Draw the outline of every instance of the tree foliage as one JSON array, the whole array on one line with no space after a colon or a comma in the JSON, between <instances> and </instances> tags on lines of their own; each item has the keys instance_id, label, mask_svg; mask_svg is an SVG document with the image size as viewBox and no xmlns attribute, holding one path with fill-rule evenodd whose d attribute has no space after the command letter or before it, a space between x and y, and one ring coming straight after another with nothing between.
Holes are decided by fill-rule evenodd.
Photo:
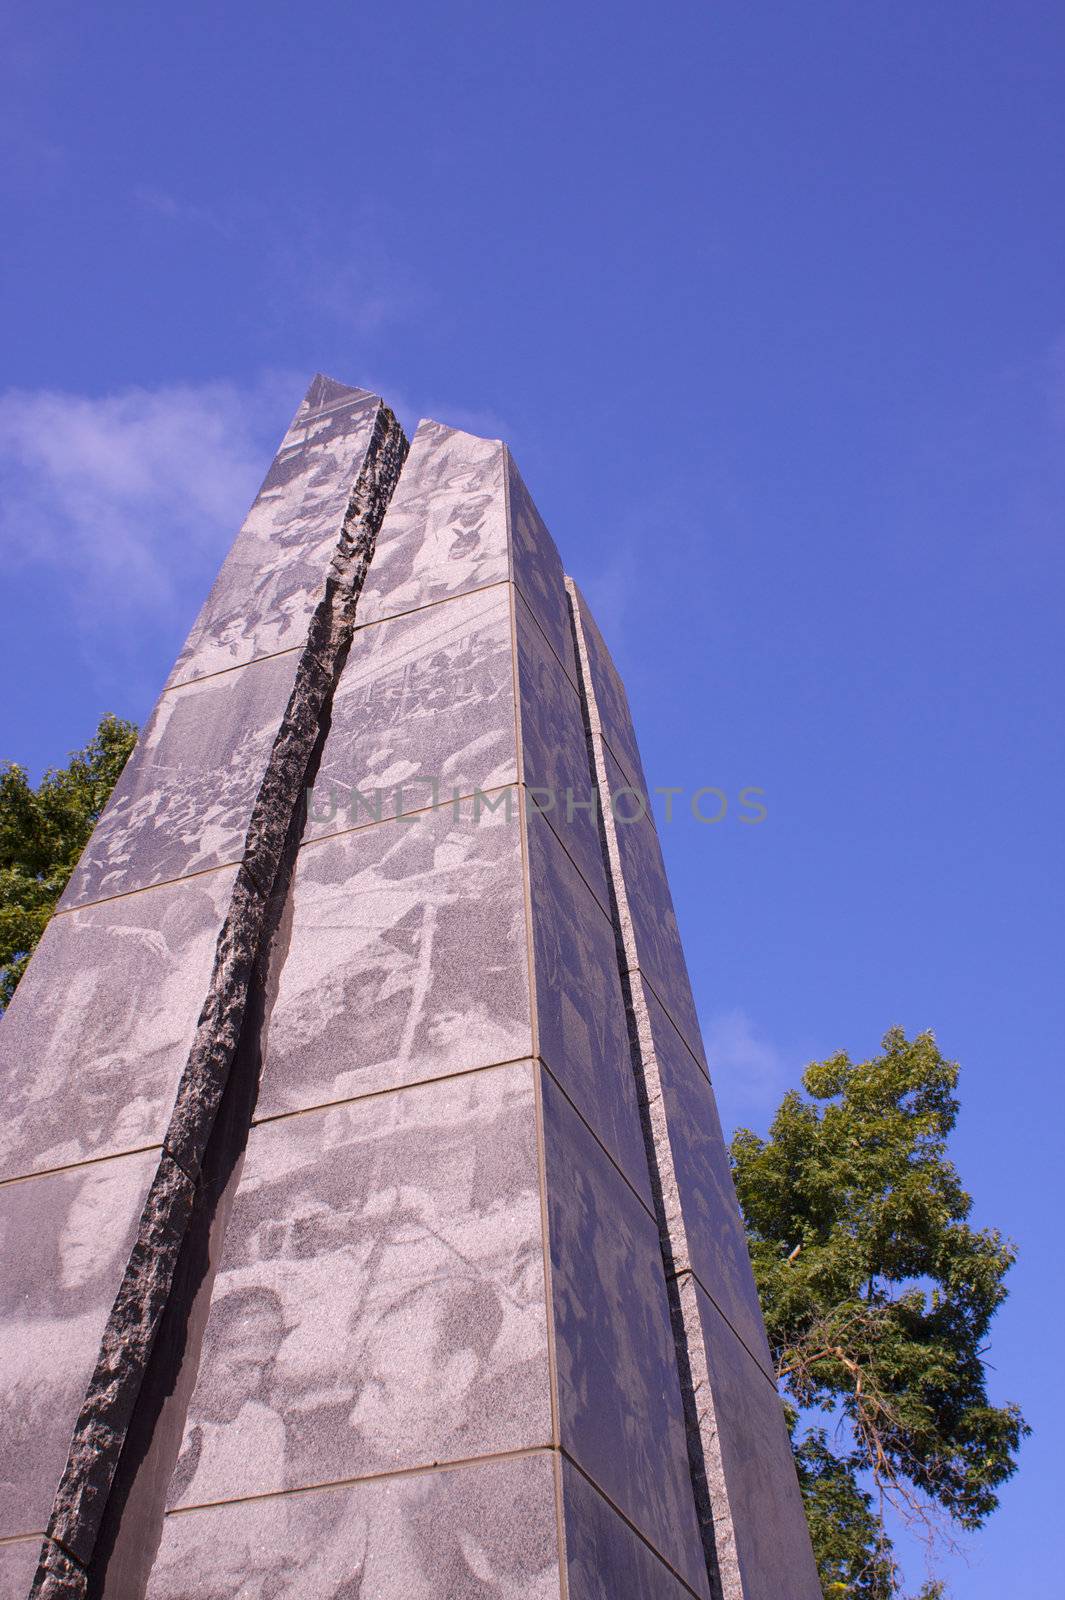
<instances>
[{"instance_id":1,"label":"tree foliage","mask_svg":"<svg viewBox=\"0 0 1065 1600\"><path fill-rule=\"evenodd\" d=\"M803 1088L786 1094L765 1140L743 1129L732 1140L734 1173L778 1379L790 1401L796 1461L825 1596L883 1600L900 1592L900 1579L884 1520L889 1507L925 1535L932 1550L956 1528L977 1529L997 1506L997 1489L1014 1473L1019 1442L1029 1431L1016 1405L993 1406L988 1399L984 1359L990 1322L1007 1293L1003 1283L1015 1251L994 1229L975 1230L968 1221L972 1205L946 1149L958 1113L958 1066L942 1057L931 1032L910 1040L895 1028L884 1037L881 1055L856 1065L843 1053L806 1069ZM921 1591L927 1600L942 1591L934 1582Z\"/></svg>"},{"instance_id":2,"label":"tree foliage","mask_svg":"<svg viewBox=\"0 0 1065 1600\"><path fill-rule=\"evenodd\" d=\"M34 790L24 769L13 762L0 763L0 1010L7 1005L136 740L137 728L109 713L102 718L94 736L83 750L72 753L68 767L49 771Z\"/></svg>"}]
</instances>

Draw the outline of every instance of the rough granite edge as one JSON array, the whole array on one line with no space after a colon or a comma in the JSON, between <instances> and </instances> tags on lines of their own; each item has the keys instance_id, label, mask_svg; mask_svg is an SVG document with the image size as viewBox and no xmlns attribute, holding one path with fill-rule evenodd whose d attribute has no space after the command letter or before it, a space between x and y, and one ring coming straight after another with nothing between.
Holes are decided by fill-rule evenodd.
<instances>
[{"instance_id":1,"label":"rough granite edge","mask_svg":"<svg viewBox=\"0 0 1065 1600\"><path fill-rule=\"evenodd\" d=\"M351 496L321 598L313 613L290 697L251 815L243 856L227 915L219 934L211 980L133 1249L102 1337L100 1355L75 1426L67 1465L60 1480L30 1600L79 1600L86 1592L86 1575L117 1464L173 1278L203 1159L238 1041L253 970L266 932L266 913L292 819L302 797L305 776L353 634L356 607L376 545L377 535L409 447L395 416L382 404Z\"/></svg>"},{"instance_id":2,"label":"rough granite edge","mask_svg":"<svg viewBox=\"0 0 1065 1600\"><path fill-rule=\"evenodd\" d=\"M689 1471L712 1600L745 1600L734 1557L735 1537L721 1462L701 1328L686 1315L677 1277L678 1264L688 1264L689 1251L663 1097L660 1073L640 981L637 950L612 808L603 737L576 588L569 576L566 581L579 672L587 742L600 801L598 811L610 894L620 977L626 1007L633 1070L664 1268L685 1426Z\"/></svg>"},{"instance_id":3,"label":"rough granite edge","mask_svg":"<svg viewBox=\"0 0 1065 1600\"><path fill-rule=\"evenodd\" d=\"M690 1474L703 1545L712 1600L751 1600L740 1563L735 1518L722 1451L709 1357L698 1302L657 1052L655 1047L612 807L605 738L595 696L576 585L566 577L586 721L586 735L600 800L598 809L612 905L620 975L627 1014L633 1068L660 1240L684 1412ZM730 1333L770 1384L772 1380L721 1312ZM809 1594L819 1593L811 1552Z\"/></svg>"}]
</instances>

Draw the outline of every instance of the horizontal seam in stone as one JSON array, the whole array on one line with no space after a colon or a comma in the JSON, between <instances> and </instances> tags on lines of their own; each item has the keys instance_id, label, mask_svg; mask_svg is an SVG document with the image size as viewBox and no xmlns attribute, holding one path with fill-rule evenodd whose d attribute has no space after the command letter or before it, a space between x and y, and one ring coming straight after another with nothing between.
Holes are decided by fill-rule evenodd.
<instances>
[{"instance_id":1,"label":"horizontal seam in stone","mask_svg":"<svg viewBox=\"0 0 1065 1600\"><path fill-rule=\"evenodd\" d=\"M479 796L485 799L499 795L509 790L520 791L535 791L540 787L516 778L508 782L496 785L489 789L477 789L454 797L442 798L437 802L404 810L326 833L304 838L300 846L301 852L322 844L357 833L365 833L372 829L437 812L441 813L463 805ZM610 916L559 833L551 824L549 812L532 809L546 822L552 834L609 925L613 927ZM456 822L470 821L459 817ZM417 780L409 779L412 785Z\"/></svg>"},{"instance_id":2,"label":"horizontal seam in stone","mask_svg":"<svg viewBox=\"0 0 1065 1600\"><path fill-rule=\"evenodd\" d=\"M581 674L579 661L574 661L575 676L571 676L569 669L536 617L531 601L526 597L523 587L517 580L517 570L514 558L514 542L511 509L511 497L509 464L528 494L528 490L509 445L501 440L503 456L503 472L508 551L508 570L516 591L521 594L549 648L561 667L567 679L581 696ZM569 605L568 594L565 588L566 575L563 569L562 578L563 582L564 610L568 613ZM542 518L541 523L551 537ZM533 504L531 494L528 501Z\"/></svg>"},{"instance_id":3,"label":"horizontal seam in stone","mask_svg":"<svg viewBox=\"0 0 1065 1600\"><path fill-rule=\"evenodd\" d=\"M626 972L628 976L638 975L651 991L684 1047L706 1082L713 1088L712 1079L707 1069L695 1053L674 1017L670 1009L660 995L646 968L637 963L631 966L626 965Z\"/></svg>"},{"instance_id":4,"label":"horizontal seam in stone","mask_svg":"<svg viewBox=\"0 0 1065 1600\"><path fill-rule=\"evenodd\" d=\"M355 1095L272 1113L252 1119L252 1127L267 1126L276 1122L397 1094L483 1073L498 1070L528 1062L542 1067L549 1075L562 1096L653 1221L658 1225L652 1211L623 1169L573 1101L546 1059L531 1052L473 1066L460 1067L448 1072L399 1084L385 1086Z\"/></svg>"},{"instance_id":5,"label":"horizontal seam in stone","mask_svg":"<svg viewBox=\"0 0 1065 1600\"><path fill-rule=\"evenodd\" d=\"M651 1553L676 1579L686 1591L698 1600L702 1599L675 1567L662 1553L649 1537L606 1492L566 1447L562 1446L559 1454L572 1466L619 1518L640 1540Z\"/></svg>"},{"instance_id":6,"label":"horizontal seam in stone","mask_svg":"<svg viewBox=\"0 0 1065 1600\"><path fill-rule=\"evenodd\" d=\"M184 689L214 680L219 677L229 675L260 663L273 660L302 651L304 647L299 644L251 656L247 660L235 662L228 666L217 668L208 672L166 683L161 691L160 698L179 689Z\"/></svg>"},{"instance_id":7,"label":"horizontal seam in stone","mask_svg":"<svg viewBox=\"0 0 1065 1600\"><path fill-rule=\"evenodd\" d=\"M653 1211L604 1142L579 1109L559 1080L548 1061L542 1055L534 1058L547 1073L569 1106L638 1201L654 1225L657 1235L658 1223Z\"/></svg>"},{"instance_id":8,"label":"horizontal seam in stone","mask_svg":"<svg viewBox=\"0 0 1065 1600\"><path fill-rule=\"evenodd\" d=\"M586 877L581 867L567 846L562 835L552 822L553 811L535 809L547 824L552 833L607 921L613 934L613 923L610 911L603 904L601 899ZM541 786L525 784L526 787L535 791Z\"/></svg>"},{"instance_id":9,"label":"horizontal seam in stone","mask_svg":"<svg viewBox=\"0 0 1065 1600\"><path fill-rule=\"evenodd\" d=\"M637 795L642 795L646 803L646 815L657 833L657 825L651 801L651 795L656 791L649 786L641 788L638 782L627 771L623 761L604 731L600 728L599 730L592 729L592 737L599 737L604 746L628 782L627 787L631 788Z\"/></svg>"},{"instance_id":10,"label":"horizontal seam in stone","mask_svg":"<svg viewBox=\"0 0 1065 1600\"><path fill-rule=\"evenodd\" d=\"M372 404L376 406L384 404L382 397L367 391L362 391L364 398L351 400L338 401L334 404L309 411L303 421L299 421L299 414L294 418L289 430L296 427L309 428L313 422L345 410L355 412ZM276 453L281 454L283 442Z\"/></svg>"},{"instance_id":11,"label":"horizontal seam in stone","mask_svg":"<svg viewBox=\"0 0 1065 1600\"><path fill-rule=\"evenodd\" d=\"M437 598L409 608L356 625L355 638L362 632L389 622L478 593L509 585L520 595L538 631L561 668L568 683L579 694L579 690L564 662L536 616L531 603L526 596L522 585L512 575Z\"/></svg>"},{"instance_id":12,"label":"horizontal seam in stone","mask_svg":"<svg viewBox=\"0 0 1065 1600\"><path fill-rule=\"evenodd\" d=\"M126 1160L130 1157L162 1150L162 1140L125 1150L107 1152L56 1166L0 1178L0 1188L78 1170L110 1161Z\"/></svg>"},{"instance_id":13,"label":"horizontal seam in stone","mask_svg":"<svg viewBox=\"0 0 1065 1600\"><path fill-rule=\"evenodd\" d=\"M487 583L453 592L405 609L361 623L356 623L354 641L362 633L391 622L415 615L422 611L435 608L467 597L474 594L484 593L492 589L504 587L512 583L512 579L507 577L493 580Z\"/></svg>"},{"instance_id":14,"label":"horizontal seam in stone","mask_svg":"<svg viewBox=\"0 0 1065 1600\"><path fill-rule=\"evenodd\" d=\"M172 886L220 871L238 869L244 864L243 858L239 857L232 860L218 863L212 866L192 870L186 873L150 884L139 885L135 887L91 900L83 901L68 907L60 907L53 913L53 917L66 916L137 895Z\"/></svg>"},{"instance_id":15,"label":"horizontal seam in stone","mask_svg":"<svg viewBox=\"0 0 1065 1600\"><path fill-rule=\"evenodd\" d=\"M516 778L510 782L497 785L488 790L478 789L459 796L392 814L324 834L317 834L301 841L300 851L355 833L362 833L378 827L401 822L405 819L448 810L472 800L478 795L485 799L503 793L508 790L518 790L525 786ZM408 779L406 783L412 783L416 780Z\"/></svg>"},{"instance_id":16,"label":"horizontal seam in stone","mask_svg":"<svg viewBox=\"0 0 1065 1600\"><path fill-rule=\"evenodd\" d=\"M743 1337L719 1303L717 1298L694 1267L689 1266L675 1271L666 1271L667 1280L675 1281L679 1285L685 1277L690 1277L704 1293L744 1351L773 1389L774 1393L778 1393L775 1378L767 1372L762 1363L750 1348Z\"/></svg>"},{"instance_id":17,"label":"horizontal seam in stone","mask_svg":"<svg viewBox=\"0 0 1065 1600\"><path fill-rule=\"evenodd\" d=\"M169 1508L166 1513L167 1519L192 1513L308 1494L331 1491L403 1478L422 1476L435 1472L453 1471L483 1465L552 1455L557 1452L554 1445L546 1443L516 1448L510 1451L489 1452L477 1456L422 1463L413 1466L282 1488L219 1500Z\"/></svg>"},{"instance_id":18,"label":"horizontal seam in stone","mask_svg":"<svg viewBox=\"0 0 1065 1600\"><path fill-rule=\"evenodd\" d=\"M472 1066L460 1067L448 1072L399 1084L390 1085L337 1099L270 1113L261 1117L253 1116L251 1127L266 1126L276 1122L354 1104L412 1090L425 1088L431 1085L525 1063L536 1064L537 1058L530 1053Z\"/></svg>"},{"instance_id":19,"label":"horizontal seam in stone","mask_svg":"<svg viewBox=\"0 0 1065 1600\"><path fill-rule=\"evenodd\" d=\"M515 590L520 597L533 623L560 667L567 682L577 695L580 703L581 693L579 681L575 681L566 665L539 620L531 602L525 594L522 586L515 577L513 581ZM568 609L568 595L566 601Z\"/></svg>"},{"instance_id":20,"label":"horizontal seam in stone","mask_svg":"<svg viewBox=\"0 0 1065 1600\"><path fill-rule=\"evenodd\" d=\"M256 791L240 864L253 892L241 891L241 873L237 871L217 942L207 992L133 1247L100 1340L98 1359L87 1387L53 1505L46 1537L66 1552L72 1533L82 1553L72 1558L88 1570L154 1342L168 1299L197 1184L173 1150L188 1152L198 1175L233 1059L232 1027L242 1025L253 966L261 952L267 904L246 864L261 855L277 880L286 835L303 799L307 767L350 643L355 610L383 516L409 447L391 411L380 405L351 493L330 566L313 613L286 707ZM332 669L321 686L310 686L311 673L321 674L319 632L330 642ZM182 1178L184 1194L166 1192L166 1167ZM354 520L359 533L347 531Z\"/></svg>"}]
</instances>

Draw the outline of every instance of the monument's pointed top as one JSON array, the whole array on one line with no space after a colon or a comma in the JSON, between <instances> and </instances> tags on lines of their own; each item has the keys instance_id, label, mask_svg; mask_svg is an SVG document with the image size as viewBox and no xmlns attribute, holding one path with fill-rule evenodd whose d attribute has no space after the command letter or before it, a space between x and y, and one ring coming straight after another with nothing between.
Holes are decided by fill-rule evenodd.
<instances>
[{"instance_id":1,"label":"monument's pointed top","mask_svg":"<svg viewBox=\"0 0 1065 1600\"><path fill-rule=\"evenodd\" d=\"M311 381L305 396L301 409L304 413L322 410L340 403L364 399L368 400L379 398L370 392L354 386L344 384L325 374L318 372Z\"/></svg>"}]
</instances>

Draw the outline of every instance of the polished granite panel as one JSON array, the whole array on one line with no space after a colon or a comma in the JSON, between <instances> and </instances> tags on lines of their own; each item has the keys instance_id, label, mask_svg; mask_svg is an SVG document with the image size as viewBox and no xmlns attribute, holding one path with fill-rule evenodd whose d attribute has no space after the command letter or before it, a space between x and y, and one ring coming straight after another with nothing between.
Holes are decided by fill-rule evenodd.
<instances>
[{"instance_id":1,"label":"polished granite panel","mask_svg":"<svg viewBox=\"0 0 1065 1600\"><path fill-rule=\"evenodd\" d=\"M261 489L225 561L174 668L170 682L177 683L236 666L304 643L311 613L322 595L329 567L380 408L377 397L319 376L313 381L283 441Z\"/></svg>"},{"instance_id":2,"label":"polished granite panel","mask_svg":"<svg viewBox=\"0 0 1065 1600\"><path fill-rule=\"evenodd\" d=\"M21 1600L28 1594L37 1569L41 1547L40 1536L27 1540L20 1540L0 1545L0 1594L7 1600Z\"/></svg>"},{"instance_id":3,"label":"polished granite panel","mask_svg":"<svg viewBox=\"0 0 1065 1600\"><path fill-rule=\"evenodd\" d=\"M280 971L268 1021L258 1116L319 1104L532 1054L527 943L517 798L511 794L511 821L502 810L474 819L469 805L456 821L450 808L379 824L305 846L300 853L283 940Z\"/></svg>"},{"instance_id":4,"label":"polished granite panel","mask_svg":"<svg viewBox=\"0 0 1065 1600\"><path fill-rule=\"evenodd\" d=\"M726 1147L711 1085L647 985L634 976L634 1005L644 1006L662 1090L660 1111L668 1137L675 1182L662 1186L668 1212L679 1213L680 1228L671 1228L674 1244L674 1271L692 1270L765 1372L772 1375L771 1361Z\"/></svg>"},{"instance_id":5,"label":"polished granite panel","mask_svg":"<svg viewBox=\"0 0 1065 1600\"><path fill-rule=\"evenodd\" d=\"M509 513L513 578L575 687L579 684L568 598L562 564L556 547L508 450L507 459Z\"/></svg>"},{"instance_id":6,"label":"polished granite panel","mask_svg":"<svg viewBox=\"0 0 1065 1600\"><path fill-rule=\"evenodd\" d=\"M545 1444L551 1429L533 1067L526 1061L260 1125L253 1130L227 1232L181 1453L171 1486L171 1505L195 1504Z\"/></svg>"},{"instance_id":7,"label":"polished granite panel","mask_svg":"<svg viewBox=\"0 0 1065 1600\"><path fill-rule=\"evenodd\" d=\"M553 1469L550 1455L543 1454L192 1511L168 1516L147 1592L148 1600L376 1600L560 1600Z\"/></svg>"},{"instance_id":8,"label":"polished granite panel","mask_svg":"<svg viewBox=\"0 0 1065 1600\"><path fill-rule=\"evenodd\" d=\"M623 797L612 807L617 823L616 831L621 867L639 965L689 1046L702 1063L706 1059L658 834L649 816L641 816L635 804ZM604 750L608 786L612 797L625 785L619 766L608 750Z\"/></svg>"},{"instance_id":9,"label":"polished granite panel","mask_svg":"<svg viewBox=\"0 0 1065 1600\"><path fill-rule=\"evenodd\" d=\"M160 699L129 760L60 902L64 909L239 861L257 795L294 686L299 652L291 652L166 691Z\"/></svg>"},{"instance_id":10,"label":"polished granite panel","mask_svg":"<svg viewBox=\"0 0 1065 1600\"><path fill-rule=\"evenodd\" d=\"M528 818L528 850L539 1052L552 1073L650 1209L652 1200L612 926L543 816L533 813Z\"/></svg>"},{"instance_id":11,"label":"polished granite panel","mask_svg":"<svg viewBox=\"0 0 1065 1600\"><path fill-rule=\"evenodd\" d=\"M161 1143L210 980L217 937L228 907L237 868L223 869L57 916L49 924L0 1024L0 1179Z\"/></svg>"},{"instance_id":12,"label":"polished granite panel","mask_svg":"<svg viewBox=\"0 0 1065 1600\"><path fill-rule=\"evenodd\" d=\"M421 421L412 442L410 452L378 536L376 552L358 605L357 623L365 624L509 578L509 566L503 445L430 421Z\"/></svg>"},{"instance_id":13,"label":"polished granite panel","mask_svg":"<svg viewBox=\"0 0 1065 1600\"><path fill-rule=\"evenodd\" d=\"M515 601L515 624L520 692L521 730L525 782L533 788L532 803L541 809L607 914L610 904L587 739L579 695L562 668L519 592Z\"/></svg>"},{"instance_id":14,"label":"polished granite panel","mask_svg":"<svg viewBox=\"0 0 1065 1600\"><path fill-rule=\"evenodd\" d=\"M589 710L593 731L600 733L620 766L627 784L650 799L626 693L620 676L586 599L576 584L569 580L570 591L578 605L594 701Z\"/></svg>"},{"instance_id":15,"label":"polished granite panel","mask_svg":"<svg viewBox=\"0 0 1065 1600\"><path fill-rule=\"evenodd\" d=\"M564 1449L700 1595L707 1594L705 1569L687 1462L684 1423L662 1261L656 1226L546 1074L541 1074L560 1437Z\"/></svg>"},{"instance_id":16,"label":"polished granite panel","mask_svg":"<svg viewBox=\"0 0 1065 1600\"><path fill-rule=\"evenodd\" d=\"M147 1193L158 1164L158 1152L150 1151L0 1185L0 1469L0 1537L44 1529L71 1444L72 1431L99 1353L101 1338L135 1238Z\"/></svg>"},{"instance_id":17,"label":"polished granite panel","mask_svg":"<svg viewBox=\"0 0 1065 1600\"><path fill-rule=\"evenodd\" d=\"M774 1388L729 1328L697 1283L695 1289L705 1344L724 1482L710 1487L715 1499L725 1490L743 1593L756 1599L787 1593L789 1600L820 1600L821 1595L781 1402Z\"/></svg>"},{"instance_id":18,"label":"polished granite panel","mask_svg":"<svg viewBox=\"0 0 1065 1600\"><path fill-rule=\"evenodd\" d=\"M571 1463L562 1459L563 1509L569 1600L690 1600L691 1591L680 1581Z\"/></svg>"},{"instance_id":19,"label":"polished granite panel","mask_svg":"<svg viewBox=\"0 0 1065 1600\"><path fill-rule=\"evenodd\" d=\"M317 837L381 817L417 810L431 804L517 781L510 587L503 583L358 630L334 698L330 728L313 796L305 837Z\"/></svg>"}]
</instances>

